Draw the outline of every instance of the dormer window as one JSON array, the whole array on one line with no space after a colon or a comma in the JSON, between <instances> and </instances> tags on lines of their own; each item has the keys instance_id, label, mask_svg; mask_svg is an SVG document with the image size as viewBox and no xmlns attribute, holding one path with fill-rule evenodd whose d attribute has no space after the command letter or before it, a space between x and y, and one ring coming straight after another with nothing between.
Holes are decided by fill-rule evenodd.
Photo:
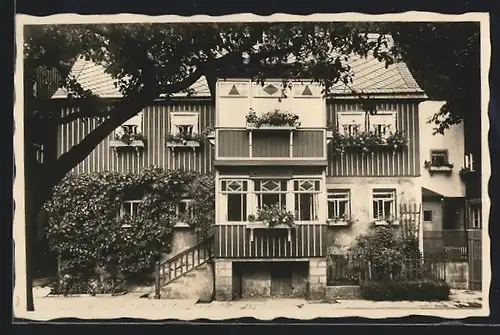
<instances>
[{"instance_id":1,"label":"dormer window","mask_svg":"<svg viewBox=\"0 0 500 335\"><path fill-rule=\"evenodd\" d=\"M198 113L192 112L174 112L170 114L170 132L172 135L181 134L187 134L192 135L198 133L199 125L199 120Z\"/></svg>"},{"instance_id":2,"label":"dormer window","mask_svg":"<svg viewBox=\"0 0 500 335\"><path fill-rule=\"evenodd\" d=\"M365 112L338 112L338 129L341 134L347 136L352 136L362 132L365 130Z\"/></svg>"}]
</instances>

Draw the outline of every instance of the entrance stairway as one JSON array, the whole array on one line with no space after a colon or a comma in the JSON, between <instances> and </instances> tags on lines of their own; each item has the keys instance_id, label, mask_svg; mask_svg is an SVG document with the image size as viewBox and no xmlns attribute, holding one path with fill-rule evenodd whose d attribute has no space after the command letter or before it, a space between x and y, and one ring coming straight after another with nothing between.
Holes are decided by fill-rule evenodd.
<instances>
[{"instance_id":1,"label":"entrance stairway","mask_svg":"<svg viewBox=\"0 0 500 335\"><path fill-rule=\"evenodd\" d=\"M212 248L214 238L213 235L206 239L171 257L156 264L155 271L155 298L180 299L188 299L211 300L214 292L214 273L212 259L214 255Z\"/></svg>"}]
</instances>

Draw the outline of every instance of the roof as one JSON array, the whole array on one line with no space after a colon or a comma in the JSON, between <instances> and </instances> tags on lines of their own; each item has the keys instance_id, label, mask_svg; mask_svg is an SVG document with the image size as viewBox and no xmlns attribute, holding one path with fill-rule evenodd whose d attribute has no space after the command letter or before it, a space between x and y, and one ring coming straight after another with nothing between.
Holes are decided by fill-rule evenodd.
<instances>
[{"instance_id":1,"label":"roof","mask_svg":"<svg viewBox=\"0 0 500 335\"><path fill-rule=\"evenodd\" d=\"M115 84L117 81L109 74L105 72L105 67L86 60L80 57L75 63L71 69L70 76L74 76L77 81L82 87L85 90L90 90L94 94L104 98L119 98L123 96ZM194 91L191 97L210 97L210 91L206 79L203 75L199 80L194 83L191 87ZM59 88L52 97L56 99L63 99L68 97L68 91L64 88ZM177 93L172 96L179 97L185 97L187 93Z\"/></svg>"},{"instance_id":2,"label":"roof","mask_svg":"<svg viewBox=\"0 0 500 335\"><path fill-rule=\"evenodd\" d=\"M425 198L439 198L439 199L443 198L443 195L441 194L424 187L422 187L422 197Z\"/></svg>"},{"instance_id":3,"label":"roof","mask_svg":"<svg viewBox=\"0 0 500 335\"><path fill-rule=\"evenodd\" d=\"M391 95L398 94L416 94L421 97L425 96L424 92L419 86L407 66L404 62L398 62L390 65L386 68L385 62L381 62L371 55L365 58L351 54L347 62L351 69L353 82L348 87L340 82L333 87L332 91L332 95L351 95L353 90L358 93L373 94L387 94ZM110 74L105 73L105 67L83 59L78 59L75 63L70 74L74 75L82 87L104 98L117 98L123 96L115 86L115 81ZM210 91L205 77L203 76L190 87L194 92L190 97L210 97ZM64 88L60 88L53 96L53 98L67 98L67 92ZM176 93L173 97L186 97L186 93ZM377 34L369 34L371 39L378 36ZM389 44L393 40L389 35Z\"/></svg>"}]
</instances>

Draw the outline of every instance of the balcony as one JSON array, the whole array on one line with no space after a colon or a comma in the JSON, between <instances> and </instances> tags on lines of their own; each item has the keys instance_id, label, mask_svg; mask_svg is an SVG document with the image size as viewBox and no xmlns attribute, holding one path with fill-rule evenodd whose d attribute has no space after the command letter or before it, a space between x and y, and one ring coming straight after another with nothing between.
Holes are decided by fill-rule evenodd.
<instances>
[{"instance_id":1,"label":"balcony","mask_svg":"<svg viewBox=\"0 0 500 335\"><path fill-rule=\"evenodd\" d=\"M222 165L251 165L260 164L266 162L271 162L275 165L326 165L326 154L327 132L323 129L310 129L286 127L264 127L260 126L258 130L245 128L225 128L216 130L216 155L215 164Z\"/></svg>"}]
</instances>

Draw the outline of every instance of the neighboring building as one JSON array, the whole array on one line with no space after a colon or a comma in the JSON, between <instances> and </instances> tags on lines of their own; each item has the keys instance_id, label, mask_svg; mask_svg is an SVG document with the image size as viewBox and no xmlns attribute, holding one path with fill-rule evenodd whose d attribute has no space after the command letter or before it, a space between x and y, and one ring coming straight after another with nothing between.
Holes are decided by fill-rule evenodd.
<instances>
[{"instance_id":1,"label":"neighboring building","mask_svg":"<svg viewBox=\"0 0 500 335\"><path fill-rule=\"evenodd\" d=\"M377 103L377 113L371 116L363 111L357 97L339 84L325 100L318 85L296 82L286 98L280 99L280 79L269 80L262 86L245 79L219 80L214 104L204 78L194 85L194 96L179 95L168 101L160 99L124 124L118 132L126 130L143 134L147 140L147 146L140 141L132 144L137 150L122 153L113 133L100 143L91 154L74 169L76 173L107 170L135 172L152 165L170 169L183 169L214 173L216 180L216 224L214 245L216 298L229 299L235 296L284 295L319 297L324 296L326 283L326 257L328 253L352 244L357 236L366 231L381 217L400 216L400 205L420 206L423 195L423 163L429 155L422 156L419 105L426 97L404 63L388 66L373 58L362 59L353 57L350 64L355 75L352 88L375 99ZM331 123L342 134L353 134L365 130L375 131L384 138L394 131L401 131L408 145L395 152L382 150L366 154L346 151L343 155L336 154L333 133L326 127ZM119 98L120 94L102 68L80 59L73 68L73 73L84 87L105 98ZM296 212L296 228L271 229L249 221L248 216L256 214L257 209L264 204L284 204L288 210ZM247 124L246 117L251 110L260 115L277 109L297 115L301 124L297 127L255 128ZM58 154L62 154L76 144L97 125L96 121L79 121L61 126L58 138ZM215 131L210 145L199 146L195 144L178 146L166 140L166 135L181 132L200 133L212 126ZM53 96L65 114L75 107L68 104L65 91L60 90Z\"/></svg>"},{"instance_id":2,"label":"neighboring building","mask_svg":"<svg viewBox=\"0 0 500 335\"><path fill-rule=\"evenodd\" d=\"M465 168L472 168L474 161L472 155L465 155L464 130L463 124L453 125L442 134L434 134L435 123L427 123L434 114L438 112L445 102L437 101L427 101L420 104L420 130L421 136L420 155L423 165L421 181L422 185L423 224L426 231L454 230L464 230L465 213L464 213L466 190L461 170Z\"/></svg>"}]
</instances>

